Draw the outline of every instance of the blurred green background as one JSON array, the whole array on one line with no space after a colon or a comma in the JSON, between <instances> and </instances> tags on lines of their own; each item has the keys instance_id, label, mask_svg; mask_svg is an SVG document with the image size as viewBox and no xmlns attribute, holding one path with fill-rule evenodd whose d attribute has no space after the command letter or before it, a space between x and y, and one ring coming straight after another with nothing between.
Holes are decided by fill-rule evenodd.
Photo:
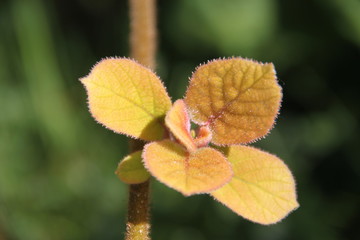
<instances>
[{"instance_id":1,"label":"blurred green background","mask_svg":"<svg viewBox=\"0 0 360 240\"><path fill-rule=\"evenodd\" d=\"M241 56L274 63L284 92L282 111L276 126L268 137L254 144L265 150L276 154L288 164L296 179L300 207L279 224L268 226L257 225L241 218L205 194L186 198L156 181L152 182L152 237L157 240L205 240L210 239L273 240L298 239L335 240L360 239L360 209L359 98L360 28L360 0L172 0L158 0L159 49L157 73L161 76L174 100L183 96L189 76L197 65L213 58L233 56ZM128 1L112 0L0 0L0 240L120 239L124 236L127 199L127 188L114 174L118 161L127 153L127 139L107 130L93 120L87 110L85 91L77 78L87 75L94 63L107 56L128 56Z\"/></svg>"}]
</instances>

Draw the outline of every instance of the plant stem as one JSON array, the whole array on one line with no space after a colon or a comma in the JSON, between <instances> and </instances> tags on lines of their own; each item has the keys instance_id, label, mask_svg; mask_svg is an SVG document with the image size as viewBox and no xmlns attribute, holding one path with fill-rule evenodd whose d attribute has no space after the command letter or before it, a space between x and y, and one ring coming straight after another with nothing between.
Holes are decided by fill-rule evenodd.
<instances>
[{"instance_id":1,"label":"plant stem","mask_svg":"<svg viewBox=\"0 0 360 240\"><path fill-rule=\"evenodd\" d=\"M156 0L129 0L130 16L130 56L142 64L153 69L155 66L156 40ZM150 240L149 203L149 189L150 183L149 180L140 184L134 184L129 186L129 196L128 211L125 240ZM130 140L130 152L141 150L144 144L145 143L135 140Z\"/></svg>"},{"instance_id":2,"label":"plant stem","mask_svg":"<svg viewBox=\"0 0 360 240\"><path fill-rule=\"evenodd\" d=\"M150 230L149 215L149 180L145 182L140 184L134 184L129 186L129 194L128 215L126 228L127 228L126 236L125 240L150 240L149 234Z\"/></svg>"},{"instance_id":3,"label":"plant stem","mask_svg":"<svg viewBox=\"0 0 360 240\"><path fill-rule=\"evenodd\" d=\"M140 63L150 68L154 69L155 65L156 41L156 8L156 0L129 0L130 14L130 51L131 57L135 59Z\"/></svg>"}]
</instances>

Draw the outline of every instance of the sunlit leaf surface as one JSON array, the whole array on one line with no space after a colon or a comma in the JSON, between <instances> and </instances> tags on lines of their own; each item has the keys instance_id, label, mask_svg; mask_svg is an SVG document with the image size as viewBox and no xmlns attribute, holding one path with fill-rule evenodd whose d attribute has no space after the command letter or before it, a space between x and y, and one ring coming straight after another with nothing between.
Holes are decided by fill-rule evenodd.
<instances>
[{"instance_id":1,"label":"sunlit leaf surface","mask_svg":"<svg viewBox=\"0 0 360 240\"><path fill-rule=\"evenodd\" d=\"M208 126L202 126L198 129L197 134L197 135L194 141L195 141L195 143L198 147L202 147L208 145L210 142L212 138L212 134L211 131Z\"/></svg>"},{"instance_id":2,"label":"sunlit leaf surface","mask_svg":"<svg viewBox=\"0 0 360 240\"><path fill-rule=\"evenodd\" d=\"M190 128L190 120L187 111L186 106L183 100L177 100L173 105L171 109L167 114L165 120L166 125L174 136L191 152L195 151L196 150L196 146L192 136L191 137Z\"/></svg>"},{"instance_id":3,"label":"sunlit leaf surface","mask_svg":"<svg viewBox=\"0 0 360 240\"><path fill-rule=\"evenodd\" d=\"M280 159L275 156L252 147L244 146L230 146L227 156L233 167L234 175L231 181L221 188L211 194L218 200L238 214L249 220L262 224L271 224L279 221L299 206L296 199L295 185L293 177L291 173L287 167Z\"/></svg>"},{"instance_id":4,"label":"sunlit leaf surface","mask_svg":"<svg viewBox=\"0 0 360 240\"><path fill-rule=\"evenodd\" d=\"M110 129L118 133L121 133L145 140L157 140L162 138L164 134L163 120L162 119L171 106L171 101L160 79L150 70L129 59L119 58L109 58L101 61L95 65L89 75L81 79L87 90L90 111L95 119Z\"/></svg>"},{"instance_id":5,"label":"sunlit leaf surface","mask_svg":"<svg viewBox=\"0 0 360 240\"><path fill-rule=\"evenodd\" d=\"M279 110L282 95L280 87L277 82L274 69L273 64L263 64L250 60L239 58L225 59L215 60L199 67L192 76L189 87L186 93L185 101L189 108L192 120L201 125L209 125L213 132L213 137L212 142L219 145L224 145L237 144L251 142L267 134L272 127Z\"/></svg>"},{"instance_id":6,"label":"sunlit leaf surface","mask_svg":"<svg viewBox=\"0 0 360 240\"><path fill-rule=\"evenodd\" d=\"M158 180L180 192L187 196L193 194L209 192L214 190L222 186L230 180L232 176L231 166L224 156L217 150L210 148L201 148L190 155L183 146L169 140L164 140L159 142L150 143L146 145L143 154L145 166L153 176L155 176Z\"/></svg>"}]
</instances>

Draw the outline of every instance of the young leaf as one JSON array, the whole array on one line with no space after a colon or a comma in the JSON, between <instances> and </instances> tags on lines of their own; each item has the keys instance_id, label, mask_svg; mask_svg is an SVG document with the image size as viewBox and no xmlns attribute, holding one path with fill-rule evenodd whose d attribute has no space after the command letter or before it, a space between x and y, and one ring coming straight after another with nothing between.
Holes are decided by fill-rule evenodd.
<instances>
[{"instance_id":1,"label":"young leaf","mask_svg":"<svg viewBox=\"0 0 360 240\"><path fill-rule=\"evenodd\" d=\"M90 112L96 120L115 132L129 135L138 138L149 141L162 139L164 134L163 118L171 106L171 101L163 85L158 77L149 69L144 67L132 60L121 58L109 58L101 61L95 65L89 75L81 79L87 91Z\"/></svg>"},{"instance_id":2,"label":"young leaf","mask_svg":"<svg viewBox=\"0 0 360 240\"><path fill-rule=\"evenodd\" d=\"M185 100L191 115L193 121L201 125L209 125L213 132L213 137L212 142L218 145L226 145L246 143L251 142L267 134L272 127L279 110L282 95L280 86L277 83L273 64L263 64L250 60L239 58L233 58L229 59L222 59L213 61L201 66L196 70L191 78L190 84L187 90Z\"/></svg>"},{"instance_id":3,"label":"young leaf","mask_svg":"<svg viewBox=\"0 0 360 240\"><path fill-rule=\"evenodd\" d=\"M190 128L190 120L187 111L186 106L183 100L177 100L173 105L173 106L167 114L165 118L165 122L167 127L169 128L172 133L190 152L194 152L196 150L196 146L192 136L191 137Z\"/></svg>"},{"instance_id":4,"label":"young leaf","mask_svg":"<svg viewBox=\"0 0 360 240\"><path fill-rule=\"evenodd\" d=\"M292 174L285 164L281 160L275 156L252 147L244 146L230 146L228 153L228 160L232 163L234 175L231 181L221 188L211 193L215 198L238 214L249 220L262 224L270 224L278 222L293 210L299 206L296 199L295 184Z\"/></svg>"},{"instance_id":5,"label":"young leaf","mask_svg":"<svg viewBox=\"0 0 360 240\"><path fill-rule=\"evenodd\" d=\"M144 160L145 166L153 176L154 176L160 181L187 196L194 194L209 192L218 188L230 181L232 174L231 166L224 156L219 152L211 148L201 148L190 155L181 145L169 140L164 140L159 142L150 143L146 145L142 156Z\"/></svg>"},{"instance_id":6,"label":"young leaf","mask_svg":"<svg viewBox=\"0 0 360 240\"><path fill-rule=\"evenodd\" d=\"M197 134L197 135L194 141L197 147L203 147L207 145L211 142L212 136L211 130L210 130L208 126L202 126L198 129Z\"/></svg>"},{"instance_id":7,"label":"young leaf","mask_svg":"<svg viewBox=\"0 0 360 240\"><path fill-rule=\"evenodd\" d=\"M150 175L148 171L144 168L141 157L142 151L136 151L127 156L120 162L116 171L117 172L115 172L119 179L128 184L138 184L144 182L149 179Z\"/></svg>"}]
</instances>

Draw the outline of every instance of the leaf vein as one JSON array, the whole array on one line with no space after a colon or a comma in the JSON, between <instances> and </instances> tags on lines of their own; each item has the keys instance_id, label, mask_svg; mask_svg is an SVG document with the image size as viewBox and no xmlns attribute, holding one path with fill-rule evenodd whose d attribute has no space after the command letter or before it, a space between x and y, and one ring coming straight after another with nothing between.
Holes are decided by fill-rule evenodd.
<instances>
[{"instance_id":1,"label":"leaf vein","mask_svg":"<svg viewBox=\"0 0 360 240\"><path fill-rule=\"evenodd\" d=\"M130 103L139 108L149 115L150 116L154 118L155 118L155 116L141 105L137 103L134 101L133 100L121 95L113 90L109 88L96 83L94 81L90 81L92 82L88 82L90 83L97 86L98 87L106 89L106 90L111 92L115 95L126 100Z\"/></svg>"}]
</instances>

